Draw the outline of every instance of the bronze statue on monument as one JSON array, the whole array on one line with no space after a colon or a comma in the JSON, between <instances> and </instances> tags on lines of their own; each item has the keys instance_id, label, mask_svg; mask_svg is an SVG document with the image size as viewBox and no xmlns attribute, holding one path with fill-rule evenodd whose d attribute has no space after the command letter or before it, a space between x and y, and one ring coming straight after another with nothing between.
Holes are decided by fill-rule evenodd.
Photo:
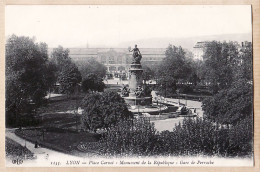
<instances>
[{"instance_id":1,"label":"bronze statue on monument","mask_svg":"<svg viewBox=\"0 0 260 172\"><path fill-rule=\"evenodd\" d=\"M137 49L137 45L135 45L135 48L131 50L131 47L129 47L129 52L133 52L133 59L132 64L140 64L140 63L142 56L138 48Z\"/></svg>"}]
</instances>

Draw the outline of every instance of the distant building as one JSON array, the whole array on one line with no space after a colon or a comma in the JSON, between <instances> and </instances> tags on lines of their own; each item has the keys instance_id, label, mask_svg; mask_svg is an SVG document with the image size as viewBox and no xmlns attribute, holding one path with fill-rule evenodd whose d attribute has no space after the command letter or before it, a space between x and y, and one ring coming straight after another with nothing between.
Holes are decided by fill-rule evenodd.
<instances>
[{"instance_id":1,"label":"distant building","mask_svg":"<svg viewBox=\"0 0 260 172\"><path fill-rule=\"evenodd\" d=\"M193 54L194 59L203 60L203 56L205 52L205 49L208 45L208 41L204 41L206 42L197 42L193 48L192 52ZM239 50L240 50L248 46L251 46L251 42L245 41L243 42L240 43L242 44L237 44L238 51Z\"/></svg>"},{"instance_id":2,"label":"distant building","mask_svg":"<svg viewBox=\"0 0 260 172\"><path fill-rule=\"evenodd\" d=\"M107 72L114 75L115 74L123 73L127 74L129 68L132 61L132 52L129 52L127 48L69 48L70 52L70 56L72 60L77 61L87 61L92 58L96 59L99 62L103 64L107 67ZM141 59L142 64L151 66L160 63L165 57L165 53L166 49L162 48L139 48L140 51L142 55L142 61ZM51 54L52 50L53 49L49 49L49 54Z\"/></svg>"},{"instance_id":3,"label":"distant building","mask_svg":"<svg viewBox=\"0 0 260 172\"><path fill-rule=\"evenodd\" d=\"M207 42L197 42L193 48L192 52L193 54L194 59L203 60L204 50L207 44Z\"/></svg>"},{"instance_id":4,"label":"distant building","mask_svg":"<svg viewBox=\"0 0 260 172\"><path fill-rule=\"evenodd\" d=\"M245 42L241 42L240 48L244 48L250 46L252 46L252 43L248 41L243 41Z\"/></svg>"}]
</instances>

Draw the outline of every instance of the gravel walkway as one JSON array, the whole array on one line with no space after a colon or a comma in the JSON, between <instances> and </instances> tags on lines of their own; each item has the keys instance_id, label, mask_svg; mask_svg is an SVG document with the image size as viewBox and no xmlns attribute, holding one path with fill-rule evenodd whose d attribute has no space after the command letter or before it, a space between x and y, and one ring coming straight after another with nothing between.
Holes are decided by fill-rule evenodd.
<instances>
[{"instance_id":1,"label":"gravel walkway","mask_svg":"<svg viewBox=\"0 0 260 172\"><path fill-rule=\"evenodd\" d=\"M5 134L6 137L14 141L22 146L26 146L28 150L30 150L37 158L34 160L27 160L27 163L25 160L24 164L26 167L26 164L30 164L30 166L34 164L38 166L40 165L38 164L50 163L50 161L52 158L55 162L55 158L57 161L57 157L62 157L70 159L74 157L74 156L66 154L59 152L46 148L41 147L35 148L35 147L34 143L32 143L23 139L14 134L15 129L6 129ZM13 166L12 161L7 159L6 161L6 165L9 166Z\"/></svg>"},{"instance_id":2,"label":"gravel walkway","mask_svg":"<svg viewBox=\"0 0 260 172\"><path fill-rule=\"evenodd\" d=\"M160 132L166 130L172 131L175 126L176 125L183 121L184 117L180 117L176 118L172 118L163 120L159 120L153 121L154 124L156 129ZM203 112L201 107L202 103L198 101L188 100L181 99L180 98L180 103L185 104L187 103L187 107L190 108L196 108L196 112L198 116L199 117L203 117ZM179 101L179 99L177 99L167 98L166 100L176 103L178 103Z\"/></svg>"}]
</instances>

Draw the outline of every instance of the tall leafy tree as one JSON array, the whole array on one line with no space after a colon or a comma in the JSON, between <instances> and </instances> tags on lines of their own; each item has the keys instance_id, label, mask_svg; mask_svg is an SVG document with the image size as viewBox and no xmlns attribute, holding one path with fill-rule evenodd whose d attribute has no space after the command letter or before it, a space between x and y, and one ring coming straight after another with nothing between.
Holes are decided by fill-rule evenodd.
<instances>
[{"instance_id":1,"label":"tall leafy tree","mask_svg":"<svg viewBox=\"0 0 260 172\"><path fill-rule=\"evenodd\" d=\"M245 46L240 49L239 54L238 65L235 67L237 67L236 71L238 71L234 74L236 74L236 79L241 78L243 78L250 82L252 82L253 76L253 66L252 49L252 43L248 42Z\"/></svg>"},{"instance_id":2,"label":"tall leafy tree","mask_svg":"<svg viewBox=\"0 0 260 172\"><path fill-rule=\"evenodd\" d=\"M142 76L145 83L147 82L145 81L148 81L154 78L154 74L155 75L153 70L151 69L152 68L146 65L142 65L143 71L143 72Z\"/></svg>"},{"instance_id":3,"label":"tall leafy tree","mask_svg":"<svg viewBox=\"0 0 260 172\"><path fill-rule=\"evenodd\" d=\"M204 63L204 67L203 65L205 79L210 85L211 89L213 93L217 93L220 89L222 89L230 87L232 82L233 82L234 77L234 70L233 70L237 65L239 61L238 56L238 51L237 44L236 44L232 42L223 42L223 43L215 41L211 41L213 42L208 42L206 46L204 56L203 55Z\"/></svg>"},{"instance_id":4,"label":"tall leafy tree","mask_svg":"<svg viewBox=\"0 0 260 172\"><path fill-rule=\"evenodd\" d=\"M52 63L56 64L56 65L58 69L58 71L61 71L62 69L67 63L71 63L71 58L69 56L69 49L65 49L61 46L57 46L59 47L53 49L51 56L51 59Z\"/></svg>"},{"instance_id":5,"label":"tall leafy tree","mask_svg":"<svg viewBox=\"0 0 260 172\"><path fill-rule=\"evenodd\" d=\"M60 89L61 93L65 93L68 96L75 92L76 87L77 89L77 83L78 85L81 81L81 75L77 67L74 63L66 63L63 67L58 78L58 82L60 85Z\"/></svg>"},{"instance_id":6,"label":"tall leafy tree","mask_svg":"<svg viewBox=\"0 0 260 172\"><path fill-rule=\"evenodd\" d=\"M57 68L56 77L58 84L60 84L59 89L61 93L63 93L67 94L68 97L73 93L77 87L77 83L78 85L80 83L82 78L77 66L75 64L71 59L69 55L69 50L64 48L60 46L57 48L53 49L52 56L51 54L52 60L51 58L52 63L56 65Z\"/></svg>"},{"instance_id":7,"label":"tall leafy tree","mask_svg":"<svg viewBox=\"0 0 260 172\"><path fill-rule=\"evenodd\" d=\"M208 98L203 101L203 108L205 117L216 122L224 124L230 124L235 125L243 120L252 121L253 107L253 94L252 71L252 47L250 43L247 47L239 48L236 44L232 43L226 43L212 42L208 48L211 56L204 58L208 58L205 64L208 70L207 77L210 78L210 81L217 85L217 91L212 97ZM215 55L218 51L219 55ZM220 60L214 59L216 58ZM217 61L219 61L219 65Z\"/></svg>"},{"instance_id":8,"label":"tall leafy tree","mask_svg":"<svg viewBox=\"0 0 260 172\"><path fill-rule=\"evenodd\" d=\"M161 90L163 90L169 94L174 94L177 88L177 83L181 80L187 80L188 76L190 75L191 71L190 65L185 56L185 51L181 48L183 47L178 47L171 45L169 45L165 53L166 57L163 60L159 67L158 72L158 79L159 77L158 83L160 86Z\"/></svg>"},{"instance_id":9,"label":"tall leafy tree","mask_svg":"<svg viewBox=\"0 0 260 172\"><path fill-rule=\"evenodd\" d=\"M48 89L46 71L48 61L47 44L43 43L35 43L35 40L28 37L12 35L7 41L6 46L6 108L7 122L15 119L17 123L20 114L28 112L29 104L34 103L35 107L39 106L44 98Z\"/></svg>"},{"instance_id":10,"label":"tall leafy tree","mask_svg":"<svg viewBox=\"0 0 260 172\"><path fill-rule=\"evenodd\" d=\"M57 76L58 68L56 64L52 61L49 61L46 63L45 78L48 82L46 83L48 87L49 91L50 94L55 85L57 81Z\"/></svg>"}]
</instances>

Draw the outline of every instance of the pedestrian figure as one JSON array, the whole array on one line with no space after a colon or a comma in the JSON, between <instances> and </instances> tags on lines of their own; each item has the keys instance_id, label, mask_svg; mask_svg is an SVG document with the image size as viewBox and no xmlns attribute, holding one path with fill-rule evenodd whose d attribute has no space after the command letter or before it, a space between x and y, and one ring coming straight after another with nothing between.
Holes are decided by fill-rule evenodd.
<instances>
[{"instance_id":1,"label":"pedestrian figure","mask_svg":"<svg viewBox=\"0 0 260 172\"><path fill-rule=\"evenodd\" d=\"M35 144L35 148L38 148L38 141L36 141Z\"/></svg>"}]
</instances>

